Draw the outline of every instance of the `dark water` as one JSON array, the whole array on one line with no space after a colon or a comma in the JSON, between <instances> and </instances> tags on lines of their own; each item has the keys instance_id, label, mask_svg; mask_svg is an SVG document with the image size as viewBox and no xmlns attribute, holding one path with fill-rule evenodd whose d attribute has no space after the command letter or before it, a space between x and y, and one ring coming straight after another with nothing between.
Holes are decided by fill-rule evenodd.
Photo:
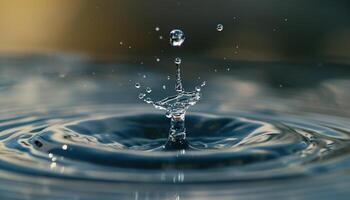
<instances>
[{"instance_id":1,"label":"dark water","mask_svg":"<svg viewBox=\"0 0 350 200\"><path fill-rule=\"evenodd\" d=\"M184 87L191 87L206 79L208 87L203 90L203 99L186 114L187 139L191 147L185 150L164 151L161 147L166 143L170 124L163 113L137 99L139 90L134 87L134 82L141 82L142 87L150 86L154 90L151 94L154 99L159 99L172 91L173 79L167 81L167 76L173 73L156 69L151 72L136 64L100 63L77 57L34 57L12 58L5 57L1 59L0 140L0 197L7 199L179 199L347 199L348 195L350 159L350 128L348 107L350 96L346 93L350 85L345 65L312 63L306 64L274 63L231 63L229 73L225 64L214 73L209 60L202 63L191 62L193 72L185 69ZM299 78L302 70L304 77L311 73L310 79ZM162 90L162 84L169 85L170 90Z\"/></svg>"}]
</instances>

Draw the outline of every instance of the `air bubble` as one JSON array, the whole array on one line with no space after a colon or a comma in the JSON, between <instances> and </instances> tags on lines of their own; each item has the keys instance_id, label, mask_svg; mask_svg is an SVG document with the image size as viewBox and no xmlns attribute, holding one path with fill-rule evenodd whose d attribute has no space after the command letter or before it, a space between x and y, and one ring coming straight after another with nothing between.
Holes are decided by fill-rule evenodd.
<instances>
[{"instance_id":1,"label":"air bubble","mask_svg":"<svg viewBox=\"0 0 350 200\"><path fill-rule=\"evenodd\" d=\"M140 88L141 84L140 86L140 83L135 83L135 87L138 88Z\"/></svg>"}]
</instances>

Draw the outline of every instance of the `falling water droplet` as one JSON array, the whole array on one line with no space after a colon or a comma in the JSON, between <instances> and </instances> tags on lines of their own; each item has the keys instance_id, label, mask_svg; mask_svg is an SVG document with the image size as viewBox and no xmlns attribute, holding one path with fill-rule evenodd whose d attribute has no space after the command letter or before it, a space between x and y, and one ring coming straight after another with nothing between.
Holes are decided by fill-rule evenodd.
<instances>
[{"instance_id":1,"label":"falling water droplet","mask_svg":"<svg viewBox=\"0 0 350 200\"><path fill-rule=\"evenodd\" d=\"M140 88L141 84L140 86L140 83L135 83L135 87L138 88Z\"/></svg>"},{"instance_id":2,"label":"falling water droplet","mask_svg":"<svg viewBox=\"0 0 350 200\"><path fill-rule=\"evenodd\" d=\"M217 27L217 31L221 32L223 29L224 28L222 24L218 24Z\"/></svg>"},{"instance_id":3,"label":"falling water droplet","mask_svg":"<svg viewBox=\"0 0 350 200\"><path fill-rule=\"evenodd\" d=\"M161 29L159 27L155 27L155 31L159 31Z\"/></svg>"},{"instance_id":4,"label":"falling water droplet","mask_svg":"<svg viewBox=\"0 0 350 200\"><path fill-rule=\"evenodd\" d=\"M201 85L201 87L204 87L206 85L206 81L203 81Z\"/></svg>"},{"instance_id":5,"label":"falling water droplet","mask_svg":"<svg viewBox=\"0 0 350 200\"><path fill-rule=\"evenodd\" d=\"M181 30L175 29L170 32L170 44L173 46L181 46L183 43L185 39L185 35L184 34Z\"/></svg>"},{"instance_id":6,"label":"falling water droplet","mask_svg":"<svg viewBox=\"0 0 350 200\"><path fill-rule=\"evenodd\" d=\"M228 66L227 69L227 71L230 71L231 70Z\"/></svg>"},{"instance_id":7,"label":"falling water droplet","mask_svg":"<svg viewBox=\"0 0 350 200\"><path fill-rule=\"evenodd\" d=\"M144 75L141 77L145 78L148 76Z\"/></svg>"},{"instance_id":8,"label":"falling water droplet","mask_svg":"<svg viewBox=\"0 0 350 200\"><path fill-rule=\"evenodd\" d=\"M179 65L180 63L181 65L181 60L178 56L176 59L175 57L175 64Z\"/></svg>"},{"instance_id":9,"label":"falling water droplet","mask_svg":"<svg viewBox=\"0 0 350 200\"><path fill-rule=\"evenodd\" d=\"M138 99L143 99L146 95L147 94L141 93L140 93L138 97L140 98Z\"/></svg>"},{"instance_id":10,"label":"falling water droplet","mask_svg":"<svg viewBox=\"0 0 350 200\"><path fill-rule=\"evenodd\" d=\"M153 90L149 87L147 87L146 90L147 93L151 93L152 91Z\"/></svg>"},{"instance_id":11,"label":"falling water droplet","mask_svg":"<svg viewBox=\"0 0 350 200\"><path fill-rule=\"evenodd\" d=\"M162 87L165 91L166 89L166 85L163 85Z\"/></svg>"},{"instance_id":12,"label":"falling water droplet","mask_svg":"<svg viewBox=\"0 0 350 200\"><path fill-rule=\"evenodd\" d=\"M168 80L172 79L171 78L168 74L167 79Z\"/></svg>"},{"instance_id":13,"label":"falling water droplet","mask_svg":"<svg viewBox=\"0 0 350 200\"><path fill-rule=\"evenodd\" d=\"M160 58L156 58L156 61L159 62L160 62Z\"/></svg>"}]
</instances>

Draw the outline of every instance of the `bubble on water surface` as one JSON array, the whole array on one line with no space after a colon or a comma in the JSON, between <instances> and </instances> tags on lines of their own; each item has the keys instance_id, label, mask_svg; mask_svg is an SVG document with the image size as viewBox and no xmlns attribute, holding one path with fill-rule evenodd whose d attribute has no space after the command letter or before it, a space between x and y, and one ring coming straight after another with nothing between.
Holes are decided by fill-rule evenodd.
<instances>
[{"instance_id":1,"label":"bubble on water surface","mask_svg":"<svg viewBox=\"0 0 350 200\"><path fill-rule=\"evenodd\" d=\"M170 32L170 43L171 45L176 47L177 46L181 46L185 40L185 36L183 32L181 30L175 29Z\"/></svg>"},{"instance_id":2,"label":"bubble on water surface","mask_svg":"<svg viewBox=\"0 0 350 200\"><path fill-rule=\"evenodd\" d=\"M135 87L138 88L142 87L141 86L140 83L135 83Z\"/></svg>"}]
</instances>

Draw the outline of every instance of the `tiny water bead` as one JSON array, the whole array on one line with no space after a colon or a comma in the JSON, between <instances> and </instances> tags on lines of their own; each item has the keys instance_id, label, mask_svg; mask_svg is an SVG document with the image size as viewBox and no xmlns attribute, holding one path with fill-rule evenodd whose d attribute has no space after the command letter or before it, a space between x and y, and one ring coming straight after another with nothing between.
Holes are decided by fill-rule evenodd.
<instances>
[{"instance_id":1,"label":"tiny water bead","mask_svg":"<svg viewBox=\"0 0 350 200\"><path fill-rule=\"evenodd\" d=\"M154 102L152 100L152 99L148 97L144 100L144 101L149 104Z\"/></svg>"},{"instance_id":2,"label":"tiny water bead","mask_svg":"<svg viewBox=\"0 0 350 200\"><path fill-rule=\"evenodd\" d=\"M155 31L157 31L157 32L161 29L159 27L155 27Z\"/></svg>"},{"instance_id":3,"label":"tiny water bead","mask_svg":"<svg viewBox=\"0 0 350 200\"><path fill-rule=\"evenodd\" d=\"M162 87L165 91L166 89L166 85L163 85Z\"/></svg>"},{"instance_id":4,"label":"tiny water bead","mask_svg":"<svg viewBox=\"0 0 350 200\"><path fill-rule=\"evenodd\" d=\"M156 61L159 62L160 62L160 58L156 58Z\"/></svg>"},{"instance_id":5,"label":"tiny water bead","mask_svg":"<svg viewBox=\"0 0 350 200\"><path fill-rule=\"evenodd\" d=\"M138 99L143 99L146 95L147 94L141 93L140 93L138 97L140 98Z\"/></svg>"},{"instance_id":6,"label":"tiny water bead","mask_svg":"<svg viewBox=\"0 0 350 200\"><path fill-rule=\"evenodd\" d=\"M139 83L135 83L135 86L138 90L141 86L141 84Z\"/></svg>"},{"instance_id":7,"label":"tiny water bead","mask_svg":"<svg viewBox=\"0 0 350 200\"><path fill-rule=\"evenodd\" d=\"M175 58L175 62L174 60L175 64L180 65L181 63L181 58L180 59L179 57Z\"/></svg>"},{"instance_id":8,"label":"tiny water bead","mask_svg":"<svg viewBox=\"0 0 350 200\"><path fill-rule=\"evenodd\" d=\"M153 90L149 87L147 87L146 90L147 93L151 93L152 91Z\"/></svg>"},{"instance_id":9,"label":"tiny water bead","mask_svg":"<svg viewBox=\"0 0 350 200\"><path fill-rule=\"evenodd\" d=\"M175 29L170 32L170 43L172 46L177 47L181 46L185 40L185 36L183 32L181 30Z\"/></svg>"},{"instance_id":10,"label":"tiny water bead","mask_svg":"<svg viewBox=\"0 0 350 200\"><path fill-rule=\"evenodd\" d=\"M216 29L218 29L216 30L220 32L223 31L224 27L222 24L218 24Z\"/></svg>"}]
</instances>

